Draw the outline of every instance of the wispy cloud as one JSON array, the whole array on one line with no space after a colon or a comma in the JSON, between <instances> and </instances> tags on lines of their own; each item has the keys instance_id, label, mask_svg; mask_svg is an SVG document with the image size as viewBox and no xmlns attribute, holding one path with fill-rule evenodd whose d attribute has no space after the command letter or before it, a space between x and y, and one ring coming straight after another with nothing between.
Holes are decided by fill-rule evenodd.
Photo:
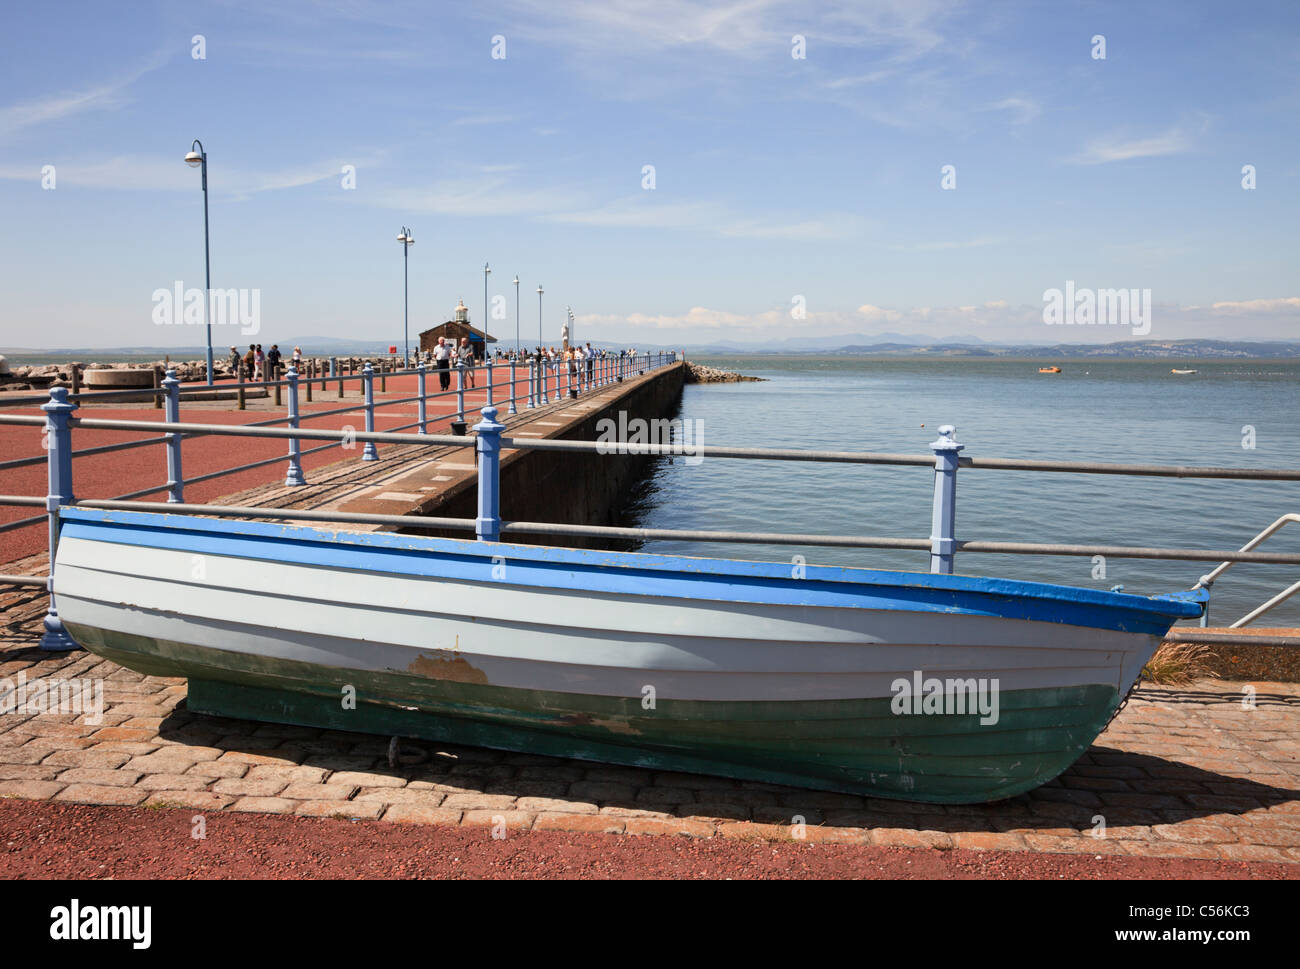
<instances>
[{"instance_id":1,"label":"wispy cloud","mask_svg":"<svg viewBox=\"0 0 1300 969\"><path fill-rule=\"evenodd\" d=\"M1282 298L1267 298L1242 301L1222 301L1213 303L1211 309L1218 314L1237 315L1259 313L1279 313L1291 315L1293 319L1300 319L1300 297L1284 297Z\"/></svg>"},{"instance_id":2,"label":"wispy cloud","mask_svg":"<svg viewBox=\"0 0 1300 969\"><path fill-rule=\"evenodd\" d=\"M1044 324L1042 304L1013 304L999 298L976 305L884 307L866 303L852 309L808 307L798 324L799 332L823 337L865 338L870 341L905 336L923 341L976 340L1008 344L1104 343L1136 338L1129 329L1103 326L1050 327ZM634 312L627 314L594 314L578 317L580 322L649 341L688 339L698 343L713 340L772 341L789 335L793 322L789 306L771 307L750 313L695 306L681 313ZM1168 303L1155 303L1150 339L1225 338L1222 316L1229 315L1240 319L1240 329L1230 339L1296 339L1294 322L1300 310L1300 296L1217 303L1209 308Z\"/></svg>"},{"instance_id":3,"label":"wispy cloud","mask_svg":"<svg viewBox=\"0 0 1300 969\"><path fill-rule=\"evenodd\" d=\"M36 163L0 165L0 180L40 182L43 164L54 164L59 188L63 190L82 188L108 190L157 192L198 190L199 175L183 164L179 153L174 157L120 155L104 159L63 163L56 155ZM214 196L239 200L263 193L298 188L343 177L343 165L356 166L359 178L364 178L366 168L380 163L382 152L358 153L348 158L325 159L288 168L259 171L221 166L210 171L209 187Z\"/></svg>"},{"instance_id":4,"label":"wispy cloud","mask_svg":"<svg viewBox=\"0 0 1300 969\"><path fill-rule=\"evenodd\" d=\"M695 201L661 203L654 198L617 200L600 206L548 213L547 221L595 226L682 230L721 237L802 241L845 239L860 233L865 226L862 219L838 213L810 217L803 215L785 219L777 215L760 218L745 216L719 202Z\"/></svg>"},{"instance_id":5,"label":"wispy cloud","mask_svg":"<svg viewBox=\"0 0 1300 969\"><path fill-rule=\"evenodd\" d=\"M1158 157L1186 153L1194 147L1196 136L1208 129L1208 119L1195 126L1182 124L1173 126L1155 135L1134 137L1125 133L1116 132L1091 141L1082 153L1070 160L1075 164L1092 165L1150 157Z\"/></svg>"},{"instance_id":6,"label":"wispy cloud","mask_svg":"<svg viewBox=\"0 0 1300 969\"><path fill-rule=\"evenodd\" d=\"M1041 107L1037 101L1023 97L1009 97L990 105L991 110L1009 111L1012 116L1012 123L1023 125L1035 120L1041 113Z\"/></svg>"},{"instance_id":7,"label":"wispy cloud","mask_svg":"<svg viewBox=\"0 0 1300 969\"><path fill-rule=\"evenodd\" d=\"M388 208L416 213L465 217L531 216L552 212L558 207L581 204L578 197L564 189L542 188L521 188L499 174L486 177L471 177L435 180L424 186L386 189L377 195L377 203Z\"/></svg>"},{"instance_id":8,"label":"wispy cloud","mask_svg":"<svg viewBox=\"0 0 1300 969\"><path fill-rule=\"evenodd\" d=\"M912 60L941 46L945 41L942 28L949 15L961 5L961 0L877 0L871 3L841 0L814 5L802 0L735 0L719 3L714 0L585 0L558 5L549 0L513 0L507 4L516 34L599 56L603 54L694 52L706 51L746 59L769 59L779 54L788 58L794 34L803 35L809 48L872 50L880 61L892 64Z\"/></svg>"},{"instance_id":9,"label":"wispy cloud","mask_svg":"<svg viewBox=\"0 0 1300 969\"><path fill-rule=\"evenodd\" d=\"M169 58L165 52L157 52L135 69L107 81L75 91L55 93L0 109L0 138L9 137L25 129L92 111L116 108L128 102L127 89L144 75L164 65Z\"/></svg>"}]
</instances>

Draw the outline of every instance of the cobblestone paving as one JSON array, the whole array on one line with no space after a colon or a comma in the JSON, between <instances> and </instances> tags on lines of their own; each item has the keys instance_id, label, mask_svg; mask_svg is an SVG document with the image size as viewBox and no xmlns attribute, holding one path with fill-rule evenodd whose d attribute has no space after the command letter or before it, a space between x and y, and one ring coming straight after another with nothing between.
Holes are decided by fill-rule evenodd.
<instances>
[{"instance_id":1,"label":"cobblestone paving","mask_svg":"<svg viewBox=\"0 0 1300 969\"><path fill-rule=\"evenodd\" d=\"M1300 684L1206 682L1189 689L1142 688L1080 762L1058 779L1028 794L990 805L934 806L424 742L402 741L396 765L389 765L389 738L210 717L186 711L184 680L140 676L88 653L46 654L35 648L45 598L34 590L16 590L0 596L0 680L102 677L104 706L100 723L74 713L15 713L0 715L0 796L94 804L180 806L202 811L248 811L451 825L503 826L511 836L530 829L771 840L789 839L894 846L1076 852L1300 863Z\"/></svg>"}]
</instances>

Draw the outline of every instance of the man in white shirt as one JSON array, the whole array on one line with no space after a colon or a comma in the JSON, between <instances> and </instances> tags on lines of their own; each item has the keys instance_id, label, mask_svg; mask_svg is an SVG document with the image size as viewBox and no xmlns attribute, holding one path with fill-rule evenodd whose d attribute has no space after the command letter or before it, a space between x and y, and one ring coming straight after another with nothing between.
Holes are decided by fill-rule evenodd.
<instances>
[{"instance_id":1,"label":"man in white shirt","mask_svg":"<svg viewBox=\"0 0 1300 969\"><path fill-rule=\"evenodd\" d=\"M438 371L440 390L445 391L449 389L450 381L450 373L449 368L452 349L447 343L444 337L439 337L433 355Z\"/></svg>"}]
</instances>

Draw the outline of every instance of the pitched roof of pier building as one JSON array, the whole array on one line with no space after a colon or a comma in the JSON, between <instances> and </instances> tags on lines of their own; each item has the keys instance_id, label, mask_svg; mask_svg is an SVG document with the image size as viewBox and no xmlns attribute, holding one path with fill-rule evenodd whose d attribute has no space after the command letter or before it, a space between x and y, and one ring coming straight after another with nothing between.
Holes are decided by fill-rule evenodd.
<instances>
[{"instance_id":1,"label":"pitched roof of pier building","mask_svg":"<svg viewBox=\"0 0 1300 969\"><path fill-rule=\"evenodd\" d=\"M459 342L462 337L466 337L472 342L480 342L493 343L498 342L496 338L472 326L469 320L469 311L461 299L455 309L453 319L421 332L419 336L419 347L421 351L434 349L440 336L450 341Z\"/></svg>"}]
</instances>

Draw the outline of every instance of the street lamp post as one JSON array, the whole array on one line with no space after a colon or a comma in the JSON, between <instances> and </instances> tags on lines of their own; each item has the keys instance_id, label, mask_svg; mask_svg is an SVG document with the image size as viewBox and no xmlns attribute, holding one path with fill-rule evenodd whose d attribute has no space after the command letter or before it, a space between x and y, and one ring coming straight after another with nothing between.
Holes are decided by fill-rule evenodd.
<instances>
[{"instance_id":1,"label":"street lamp post","mask_svg":"<svg viewBox=\"0 0 1300 969\"><path fill-rule=\"evenodd\" d=\"M414 242L413 235L410 229L402 225L402 229L396 240L403 246L404 276L404 353L403 370L409 365L409 285L408 254L409 248Z\"/></svg>"},{"instance_id":2,"label":"street lamp post","mask_svg":"<svg viewBox=\"0 0 1300 969\"><path fill-rule=\"evenodd\" d=\"M539 299L539 316L538 320L539 324L539 352L543 345L542 324L542 304L543 288L541 284L538 285L537 292Z\"/></svg>"},{"instance_id":3,"label":"street lamp post","mask_svg":"<svg viewBox=\"0 0 1300 969\"><path fill-rule=\"evenodd\" d=\"M206 152L199 140L195 139L184 160L192 167L200 167L202 174L202 188L204 200L205 268L205 316L207 343L207 385L212 386L214 382L214 363L211 331L209 230L208 221L208 194Z\"/></svg>"},{"instance_id":4,"label":"street lamp post","mask_svg":"<svg viewBox=\"0 0 1300 969\"><path fill-rule=\"evenodd\" d=\"M520 330L520 281L517 275L513 278L513 284L516 290L516 359L518 359L521 351Z\"/></svg>"},{"instance_id":5,"label":"street lamp post","mask_svg":"<svg viewBox=\"0 0 1300 969\"><path fill-rule=\"evenodd\" d=\"M491 272L489 264L485 261L484 270L484 314L482 322L482 326L484 333L484 351L485 359L488 350L487 337L487 328L489 316L488 297L488 277Z\"/></svg>"}]
</instances>

